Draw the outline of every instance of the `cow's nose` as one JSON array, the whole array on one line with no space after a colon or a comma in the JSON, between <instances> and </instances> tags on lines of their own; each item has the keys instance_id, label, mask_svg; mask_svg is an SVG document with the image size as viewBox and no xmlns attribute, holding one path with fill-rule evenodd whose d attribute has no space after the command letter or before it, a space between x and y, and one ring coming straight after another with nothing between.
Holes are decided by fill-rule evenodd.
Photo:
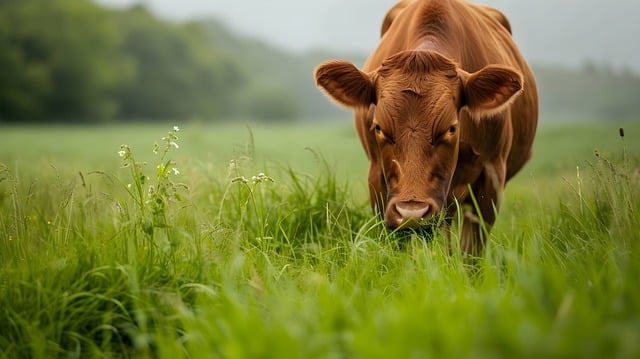
<instances>
[{"instance_id":1,"label":"cow's nose","mask_svg":"<svg viewBox=\"0 0 640 359\"><path fill-rule=\"evenodd\" d=\"M411 219L418 220L424 218L428 213L430 209L430 205L428 203L413 201L409 201L407 202L400 202L395 205L396 210L400 215L402 219L407 220Z\"/></svg>"},{"instance_id":2,"label":"cow's nose","mask_svg":"<svg viewBox=\"0 0 640 359\"><path fill-rule=\"evenodd\" d=\"M424 200L419 200L415 199L409 200L394 200L392 199L388 205L385 214L385 223L387 227L391 229L402 228L416 228L428 225L430 221L422 221L431 218L435 213L439 212L439 207L437 203L430 199Z\"/></svg>"}]
</instances>

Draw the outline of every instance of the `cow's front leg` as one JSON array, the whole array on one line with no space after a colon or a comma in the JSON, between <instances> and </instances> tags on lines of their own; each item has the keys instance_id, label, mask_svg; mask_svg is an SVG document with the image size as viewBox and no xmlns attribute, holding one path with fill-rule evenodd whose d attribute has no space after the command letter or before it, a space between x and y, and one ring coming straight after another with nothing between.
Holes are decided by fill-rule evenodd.
<instances>
[{"instance_id":1,"label":"cow's front leg","mask_svg":"<svg viewBox=\"0 0 640 359\"><path fill-rule=\"evenodd\" d=\"M485 164L484 169L481 175L472 187L473 194L476 200L477 206L473 202L471 195L467 198L461 209L463 210L463 217L462 230L460 242L461 249L463 253L469 256L479 256L483 250L487 235L495 222L499 207L505 183L505 178L506 170L504 162Z\"/></svg>"}]
</instances>

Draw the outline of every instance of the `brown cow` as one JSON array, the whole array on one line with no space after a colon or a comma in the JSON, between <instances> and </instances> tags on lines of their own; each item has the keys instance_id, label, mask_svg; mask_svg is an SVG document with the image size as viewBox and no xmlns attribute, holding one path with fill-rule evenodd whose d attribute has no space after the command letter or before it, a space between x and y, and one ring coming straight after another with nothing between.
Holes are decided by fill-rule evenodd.
<instances>
[{"instance_id":1,"label":"brown cow","mask_svg":"<svg viewBox=\"0 0 640 359\"><path fill-rule=\"evenodd\" d=\"M516 174L529 159L537 126L538 102L536 86L533 74L512 40L509 22L499 10L461 0L404 0L390 11L383 25L383 34L379 46L368 59L362 71L347 61L331 61L318 66L315 75L318 86L340 104L354 109L356 129L370 161L369 180L371 205L380 212L388 228L409 227L416 228L444 210L449 225L458 207L464 211L462 229L461 248L467 254L478 255L484 246L483 221L487 229L494 223L506 182Z\"/></svg>"}]
</instances>

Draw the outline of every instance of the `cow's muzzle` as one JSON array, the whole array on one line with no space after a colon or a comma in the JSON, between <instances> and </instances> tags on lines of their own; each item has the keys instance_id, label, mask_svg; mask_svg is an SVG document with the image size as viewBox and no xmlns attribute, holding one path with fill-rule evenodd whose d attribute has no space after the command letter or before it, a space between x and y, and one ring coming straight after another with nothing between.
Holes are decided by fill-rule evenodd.
<instances>
[{"instance_id":1,"label":"cow's muzzle","mask_svg":"<svg viewBox=\"0 0 640 359\"><path fill-rule=\"evenodd\" d=\"M394 229L399 228L417 228L428 224L430 218L439 212L439 208L434 202L430 201L409 200L409 201L392 201L388 205L385 215L385 222L388 228Z\"/></svg>"}]
</instances>

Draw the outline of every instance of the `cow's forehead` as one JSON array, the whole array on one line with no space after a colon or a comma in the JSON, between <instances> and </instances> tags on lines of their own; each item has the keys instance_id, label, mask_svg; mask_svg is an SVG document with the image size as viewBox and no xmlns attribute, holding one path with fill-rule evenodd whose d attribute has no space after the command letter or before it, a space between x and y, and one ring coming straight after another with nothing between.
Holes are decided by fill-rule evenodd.
<instances>
[{"instance_id":1,"label":"cow's forehead","mask_svg":"<svg viewBox=\"0 0 640 359\"><path fill-rule=\"evenodd\" d=\"M424 126L430 126L439 121L443 116L450 117L450 113L455 113L455 106L460 88L460 81L457 75L457 66L442 55L427 51L407 51L395 55L385 60L379 69L376 82L379 114L378 121L389 122L392 127L401 126L405 124L414 123Z\"/></svg>"},{"instance_id":2,"label":"cow's forehead","mask_svg":"<svg viewBox=\"0 0 640 359\"><path fill-rule=\"evenodd\" d=\"M455 74L457 67L455 63L438 53L431 51L404 51L387 58L381 65L377 73L384 78L392 74L412 74L418 76L424 75L429 73L440 72Z\"/></svg>"},{"instance_id":3,"label":"cow's forehead","mask_svg":"<svg viewBox=\"0 0 640 359\"><path fill-rule=\"evenodd\" d=\"M430 117L447 110L446 107L454 107L457 101L459 89L456 83L446 78L439 78L435 76L425 76L418 81L410 82L399 79L395 81L381 82L378 89L378 106L388 117L395 118L407 116L415 116L417 112Z\"/></svg>"},{"instance_id":4,"label":"cow's forehead","mask_svg":"<svg viewBox=\"0 0 640 359\"><path fill-rule=\"evenodd\" d=\"M410 101L420 101L427 102L434 101L443 96L452 96L453 93L459 91L459 80L450 78L441 73L411 74L407 74L397 73L382 79L377 82L377 90L379 96L405 102Z\"/></svg>"},{"instance_id":5,"label":"cow's forehead","mask_svg":"<svg viewBox=\"0 0 640 359\"><path fill-rule=\"evenodd\" d=\"M427 95L419 95L408 91L391 92L385 97L381 98L376 110L374 118L377 123L387 130L399 134L406 132L419 132L423 134L425 141L430 141L436 132L443 126L449 126L453 124L457 121L457 112L456 101L449 89L441 90L439 91L429 91Z\"/></svg>"},{"instance_id":6,"label":"cow's forehead","mask_svg":"<svg viewBox=\"0 0 640 359\"><path fill-rule=\"evenodd\" d=\"M412 94L434 99L440 97L442 92L449 92L459 84L457 66L452 62L438 54L421 51L409 51L393 56L385 61L377 72L378 95L396 97L405 97Z\"/></svg>"}]
</instances>

